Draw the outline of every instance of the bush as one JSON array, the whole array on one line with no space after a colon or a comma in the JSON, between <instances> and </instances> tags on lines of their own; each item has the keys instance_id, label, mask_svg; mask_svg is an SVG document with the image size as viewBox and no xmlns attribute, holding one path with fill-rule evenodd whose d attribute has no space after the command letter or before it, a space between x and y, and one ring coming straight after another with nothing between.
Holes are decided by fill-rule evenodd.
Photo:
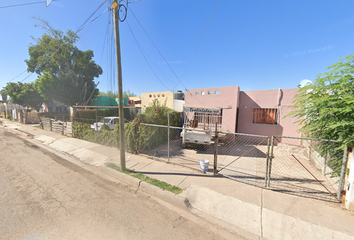
<instances>
[{"instance_id":1,"label":"bush","mask_svg":"<svg viewBox=\"0 0 354 240\"><path fill-rule=\"evenodd\" d=\"M167 142L168 130L167 128L141 125L136 117L135 119L126 124L124 128L125 134L126 148L128 152L135 153L140 153L156 147ZM118 147L119 145L119 124L117 124L114 130L109 130L108 126L103 125L100 131L96 132L89 126L91 125L78 122L73 122L73 131L74 137L97 143L104 145ZM170 126L181 126L181 114L170 109L164 105L161 105L156 99L153 104L146 108L145 114L141 114L141 122L160 125L168 125L168 112L170 112ZM78 110L74 112L76 117L83 118L96 116L96 110ZM99 110L99 114L111 114L112 112L105 110L113 110L111 109L104 110ZM174 128L171 132L175 132ZM129 111L129 109L124 109Z\"/></svg>"},{"instance_id":2,"label":"bush","mask_svg":"<svg viewBox=\"0 0 354 240\"><path fill-rule=\"evenodd\" d=\"M96 122L96 109L91 109L87 110L83 109L79 109L74 111L73 117L73 121L81 122L84 123L88 123L92 124L92 123ZM106 117L119 116L118 109L108 108L110 109L98 109L97 113L98 119L99 120L100 120L104 117ZM131 122L132 119L132 114L131 114L129 109L125 108L124 111L124 118Z\"/></svg>"},{"instance_id":3,"label":"bush","mask_svg":"<svg viewBox=\"0 0 354 240\"><path fill-rule=\"evenodd\" d=\"M154 148L162 144L167 142L168 130L167 128L160 127L156 127L141 125L136 118L128 124L126 124L125 129L126 142L127 146L127 151L135 153L140 153L147 150ZM181 113L175 111L166 107L166 103L161 105L158 101L159 100L155 100L150 106L146 108L145 112L140 117L141 122L146 123L160 125L168 125L168 112L170 117L170 126L181 126ZM171 132L175 132L172 129Z\"/></svg>"},{"instance_id":4,"label":"bush","mask_svg":"<svg viewBox=\"0 0 354 240\"><path fill-rule=\"evenodd\" d=\"M96 132L95 130L91 128L90 124L86 124L78 122L73 122L72 128L73 130L73 137L96 143L103 145L114 147L119 147L119 128L118 124L114 130L104 130L104 126L109 127L105 125L103 125L101 131Z\"/></svg>"}]
</instances>

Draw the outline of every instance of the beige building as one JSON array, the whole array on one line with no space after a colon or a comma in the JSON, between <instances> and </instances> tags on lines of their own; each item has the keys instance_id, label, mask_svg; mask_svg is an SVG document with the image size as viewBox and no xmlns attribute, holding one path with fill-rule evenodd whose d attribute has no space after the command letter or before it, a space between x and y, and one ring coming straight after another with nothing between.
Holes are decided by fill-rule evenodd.
<instances>
[{"instance_id":1,"label":"beige building","mask_svg":"<svg viewBox=\"0 0 354 240\"><path fill-rule=\"evenodd\" d=\"M154 99L157 99L161 105L166 103L166 107L173 109L174 109L174 92L172 91L166 91L164 92L158 92L142 93L141 96L141 111L144 112L146 108L152 104Z\"/></svg>"}]
</instances>

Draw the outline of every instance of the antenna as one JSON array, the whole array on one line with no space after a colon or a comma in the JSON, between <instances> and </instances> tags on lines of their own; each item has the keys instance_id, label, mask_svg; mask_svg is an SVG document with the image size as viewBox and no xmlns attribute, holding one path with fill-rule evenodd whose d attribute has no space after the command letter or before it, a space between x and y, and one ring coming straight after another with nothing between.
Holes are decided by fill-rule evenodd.
<instances>
[{"instance_id":1,"label":"antenna","mask_svg":"<svg viewBox=\"0 0 354 240\"><path fill-rule=\"evenodd\" d=\"M312 81L307 79L302 79L304 80L301 80L299 85L297 86L300 88L310 85L313 83Z\"/></svg>"}]
</instances>

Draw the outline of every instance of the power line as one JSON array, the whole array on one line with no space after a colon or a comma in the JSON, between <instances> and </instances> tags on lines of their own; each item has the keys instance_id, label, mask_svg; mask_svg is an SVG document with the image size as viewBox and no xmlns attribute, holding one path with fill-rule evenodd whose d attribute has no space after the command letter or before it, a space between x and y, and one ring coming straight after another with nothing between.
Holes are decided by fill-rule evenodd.
<instances>
[{"instance_id":1,"label":"power line","mask_svg":"<svg viewBox=\"0 0 354 240\"><path fill-rule=\"evenodd\" d=\"M11 79L11 80L6 83L5 83L2 85L0 86L2 87L8 83L11 82L18 77L25 73L27 70L24 71L15 77Z\"/></svg>"},{"instance_id":2,"label":"power line","mask_svg":"<svg viewBox=\"0 0 354 240\"><path fill-rule=\"evenodd\" d=\"M76 33L80 32L84 27L84 26L90 19L103 5L107 0L104 0L100 5L100 6L96 8L96 9L84 22L77 30ZM104 12L107 11L106 9ZM103 14L102 12L101 16ZM94 18L93 22L95 20Z\"/></svg>"},{"instance_id":3,"label":"power line","mask_svg":"<svg viewBox=\"0 0 354 240\"><path fill-rule=\"evenodd\" d=\"M20 82L22 83L30 77L33 73L34 72L31 73L21 81Z\"/></svg>"},{"instance_id":4,"label":"power line","mask_svg":"<svg viewBox=\"0 0 354 240\"><path fill-rule=\"evenodd\" d=\"M140 22L130 8L129 9L130 11L140 26L148 37L156 49L159 53L161 57L162 57L164 61L168 66L173 73L177 79L178 81L179 79L177 75L172 68L168 62L164 57L154 42L149 35Z\"/></svg>"},{"instance_id":5,"label":"power line","mask_svg":"<svg viewBox=\"0 0 354 240\"><path fill-rule=\"evenodd\" d=\"M30 5L42 3L46 3L46 1L40 1L36 2L27 3L12 5L4 6L0 6L0 9L10 8L12 7L16 7Z\"/></svg>"},{"instance_id":6,"label":"power line","mask_svg":"<svg viewBox=\"0 0 354 240\"><path fill-rule=\"evenodd\" d=\"M101 7L106 1L107 0L105 0L85 21L78 29L76 32L77 33L84 29L86 27L94 21L99 17L105 12L109 9L110 8L108 8L98 16L92 20L86 25L85 25L89 20ZM19 6L33 4L40 3L44 3L42 2L35 2L33 3L21 4L10 6L9 7ZM61 42L58 48L51 56L52 56L58 52L61 48L62 47L62 43ZM30 77L33 73L33 72L20 81L22 83ZM21 75L28 70L25 70L20 74L9 81L10 82L15 79ZM48 58L46 62L49 61L49 58ZM1 86L3 86L8 83L6 83ZM0 8L4 8L5 7L0 7Z\"/></svg>"},{"instance_id":7,"label":"power line","mask_svg":"<svg viewBox=\"0 0 354 240\"><path fill-rule=\"evenodd\" d=\"M204 31L196 48L193 54L191 59L188 64L183 74L182 75L181 79L183 79L183 78L191 63L199 47L204 36L209 25L214 14L219 2L221 1L219 0L218 0L215 6L211 16ZM177 87L178 83L177 85L174 87Z\"/></svg>"},{"instance_id":8,"label":"power line","mask_svg":"<svg viewBox=\"0 0 354 240\"><path fill-rule=\"evenodd\" d=\"M144 58L151 70L158 80L163 86L169 90L170 90L160 79L152 68L150 64L146 58L136 38L132 30L128 21L127 20L127 24L131 33L132 33L132 35L138 47Z\"/></svg>"}]
</instances>

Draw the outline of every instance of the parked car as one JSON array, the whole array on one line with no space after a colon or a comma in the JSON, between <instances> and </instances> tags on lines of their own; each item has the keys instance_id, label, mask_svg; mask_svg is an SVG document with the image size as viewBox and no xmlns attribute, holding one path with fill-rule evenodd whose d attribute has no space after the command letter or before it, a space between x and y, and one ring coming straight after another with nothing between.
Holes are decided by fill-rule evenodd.
<instances>
[{"instance_id":1,"label":"parked car","mask_svg":"<svg viewBox=\"0 0 354 240\"><path fill-rule=\"evenodd\" d=\"M96 131L100 131L102 127L104 124L106 125L112 130L114 129L117 123L119 123L119 117L104 117L103 119L98 122L91 125L91 129L92 128ZM129 121L126 119L124 119L124 124L128 123Z\"/></svg>"}]
</instances>

